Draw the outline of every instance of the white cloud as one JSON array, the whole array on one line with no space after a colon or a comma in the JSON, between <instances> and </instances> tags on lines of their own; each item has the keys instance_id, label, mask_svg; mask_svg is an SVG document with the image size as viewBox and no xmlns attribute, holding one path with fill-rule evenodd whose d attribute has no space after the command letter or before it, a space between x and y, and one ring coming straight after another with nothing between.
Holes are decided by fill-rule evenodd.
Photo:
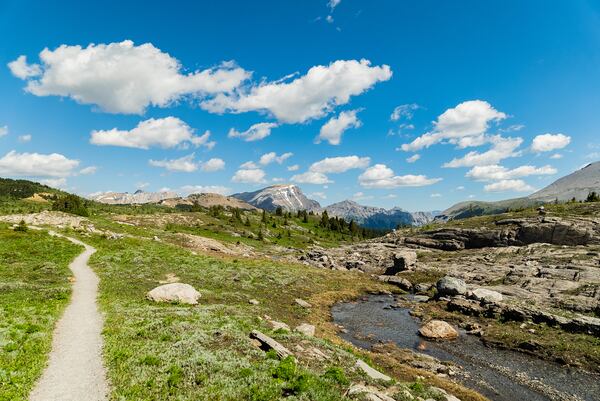
<instances>
[{"instance_id":1,"label":"white cloud","mask_svg":"<svg viewBox=\"0 0 600 401\"><path fill-rule=\"evenodd\" d=\"M243 183L256 184L260 183L264 183L266 182L265 178L266 174L262 169L238 169L232 178L232 182Z\"/></svg>"},{"instance_id":2,"label":"white cloud","mask_svg":"<svg viewBox=\"0 0 600 401\"><path fill-rule=\"evenodd\" d=\"M531 147L532 151L537 153L551 151L564 148L570 143L572 137L562 134L551 134L546 134L538 135L533 139Z\"/></svg>"},{"instance_id":3,"label":"white cloud","mask_svg":"<svg viewBox=\"0 0 600 401\"><path fill-rule=\"evenodd\" d=\"M300 165L296 164L294 165L288 166L287 169L289 171L298 171L300 169Z\"/></svg>"},{"instance_id":4,"label":"white cloud","mask_svg":"<svg viewBox=\"0 0 600 401\"><path fill-rule=\"evenodd\" d=\"M80 162L76 160L69 159L61 154L54 153L50 154L28 153L18 153L13 150L0 158L0 175L5 176L19 176L42 177L66 177L73 174L75 169L78 167Z\"/></svg>"},{"instance_id":5,"label":"white cloud","mask_svg":"<svg viewBox=\"0 0 600 401\"><path fill-rule=\"evenodd\" d=\"M359 181L360 185L366 188L386 188L409 187L414 187L427 186L439 182L442 178L429 178L423 175L407 175L399 176L395 175L392 169L383 164L377 164L364 171L359 177Z\"/></svg>"},{"instance_id":6,"label":"white cloud","mask_svg":"<svg viewBox=\"0 0 600 401\"><path fill-rule=\"evenodd\" d=\"M393 199L397 198L397 195L395 194L388 194L384 196L383 195L382 199Z\"/></svg>"},{"instance_id":7,"label":"white cloud","mask_svg":"<svg viewBox=\"0 0 600 401\"><path fill-rule=\"evenodd\" d=\"M439 193L433 193L429 196L432 198L439 198L443 196Z\"/></svg>"},{"instance_id":8,"label":"white cloud","mask_svg":"<svg viewBox=\"0 0 600 401\"><path fill-rule=\"evenodd\" d=\"M334 19L332 15L327 15L325 19L328 23L333 23L334 21Z\"/></svg>"},{"instance_id":9,"label":"white cloud","mask_svg":"<svg viewBox=\"0 0 600 401\"><path fill-rule=\"evenodd\" d=\"M156 167L161 167L174 172L193 172L197 170L199 166L194 160L195 156L193 152L192 154L177 159L167 160L149 160L149 165Z\"/></svg>"},{"instance_id":10,"label":"white cloud","mask_svg":"<svg viewBox=\"0 0 600 401\"><path fill-rule=\"evenodd\" d=\"M180 192L186 195L197 193L215 193L219 194L224 195L231 193L231 189L223 186L215 186L211 185L207 186L197 185L186 185L181 187L179 192Z\"/></svg>"},{"instance_id":11,"label":"white cloud","mask_svg":"<svg viewBox=\"0 0 600 401\"><path fill-rule=\"evenodd\" d=\"M231 91L250 77L249 73L229 62L214 68L188 73L181 73L182 67L178 60L149 43L136 46L129 39L119 43L101 44L91 44L87 47L62 45L54 50L44 49L39 55L41 64L27 64L25 57L21 56L9 65L11 71L16 77L27 80L26 90L37 96L48 96L53 95L72 98L79 103L96 105L105 111L113 113L142 114L148 106L166 107L186 96L203 96Z\"/></svg>"},{"instance_id":12,"label":"white cloud","mask_svg":"<svg viewBox=\"0 0 600 401\"><path fill-rule=\"evenodd\" d=\"M519 137L513 138L506 138L498 135L488 137L488 140L492 145L491 149L482 153L476 151L472 151L460 158L456 158L449 162L444 164L443 167L453 168L460 167L465 167L482 166L495 164L506 158L516 157L521 154L515 150L522 144L523 139Z\"/></svg>"},{"instance_id":13,"label":"white cloud","mask_svg":"<svg viewBox=\"0 0 600 401\"><path fill-rule=\"evenodd\" d=\"M45 179L41 180L41 183L48 186L55 188L65 188L67 184L67 180L63 177L64 178L53 178Z\"/></svg>"},{"instance_id":14,"label":"white cloud","mask_svg":"<svg viewBox=\"0 0 600 401\"><path fill-rule=\"evenodd\" d=\"M328 198L324 192L312 192L309 196L312 198L319 198L324 200Z\"/></svg>"},{"instance_id":15,"label":"white cloud","mask_svg":"<svg viewBox=\"0 0 600 401\"><path fill-rule=\"evenodd\" d=\"M509 191L520 192L533 192L534 188L527 184L523 180L517 179L511 180L503 180L495 183L489 184L484 186L484 191L489 192L505 192Z\"/></svg>"},{"instance_id":16,"label":"white cloud","mask_svg":"<svg viewBox=\"0 0 600 401\"><path fill-rule=\"evenodd\" d=\"M24 135L22 135L18 137L18 141L23 143L30 142L32 138L32 135L28 134Z\"/></svg>"},{"instance_id":17,"label":"white cloud","mask_svg":"<svg viewBox=\"0 0 600 401\"><path fill-rule=\"evenodd\" d=\"M97 167L95 166L91 166L83 168L79 171L79 175L90 175L96 173L97 169Z\"/></svg>"},{"instance_id":18,"label":"white cloud","mask_svg":"<svg viewBox=\"0 0 600 401\"><path fill-rule=\"evenodd\" d=\"M438 118L434 123L434 127L433 131L426 133L412 141L411 143L402 145L403 151L416 151L446 141L452 144L456 144L462 147L472 146L473 142L481 144L482 139L481 137L487 130L491 122L499 121L507 118L506 114L498 111L491 106L488 102L480 100L473 100L461 103L454 108L448 109L442 114ZM460 139L466 137L475 137L475 139Z\"/></svg>"},{"instance_id":19,"label":"white cloud","mask_svg":"<svg viewBox=\"0 0 600 401\"><path fill-rule=\"evenodd\" d=\"M310 171L292 176L291 180L298 183L311 184L319 185L331 183L333 182L324 174Z\"/></svg>"},{"instance_id":20,"label":"white cloud","mask_svg":"<svg viewBox=\"0 0 600 401\"><path fill-rule=\"evenodd\" d=\"M209 130L200 136L194 136L194 130L176 116L157 119L152 118L141 122L134 128L130 130L119 130L116 128L109 130L92 130L90 143L101 146L116 146L143 149L148 149L151 147L172 148L178 146L185 146L190 143L196 147L201 146L212 148L215 144L208 141L210 134Z\"/></svg>"},{"instance_id":21,"label":"white cloud","mask_svg":"<svg viewBox=\"0 0 600 401\"><path fill-rule=\"evenodd\" d=\"M406 159L407 162L409 163L413 163L420 159L421 156L418 154L414 154Z\"/></svg>"},{"instance_id":22,"label":"white cloud","mask_svg":"<svg viewBox=\"0 0 600 401\"><path fill-rule=\"evenodd\" d=\"M341 112L337 118L333 117L322 126L319 135L314 142L319 143L323 140L327 140L331 145L339 145L343 134L348 128L359 128L362 124L356 115L359 110L351 110L347 111Z\"/></svg>"},{"instance_id":23,"label":"white cloud","mask_svg":"<svg viewBox=\"0 0 600 401\"><path fill-rule=\"evenodd\" d=\"M136 188L141 189L143 189L149 187L150 183L146 182L140 182L142 181L135 183Z\"/></svg>"},{"instance_id":24,"label":"white cloud","mask_svg":"<svg viewBox=\"0 0 600 401\"><path fill-rule=\"evenodd\" d=\"M259 167L255 162L251 161L248 161L240 165L240 168L245 169L258 169Z\"/></svg>"},{"instance_id":25,"label":"white cloud","mask_svg":"<svg viewBox=\"0 0 600 401\"><path fill-rule=\"evenodd\" d=\"M274 162L281 164L286 160L292 156L293 156L293 153L289 152L284 153L278 156L275 152L270 152L265 154L264 154L260 157L259 162L262 165L266 165L270 164Z\"/></svg>"},{"instance_id":26,"label":"white cloud","mask_svg":"<svg viewBox=\"0 0 600 401\"><path fill-rule=\"evenodd\" d=\"M0 126L0 137L6 136L8 133L9 132L8 127L7 125L3 126Z\"/></svg>"},{"instance_id":27,"label":"white cloud","mask_svg":"<svg viewBox=\"0 0 600 401\"><path fill-rule=\"evenodd\" d=\"M479 181L498 181L536 175L549 175L556 174L557 170L551 166L547 165L539 168L534 166L526 165L511 169L498 165L488 165L486 166L474 166L466 175L466 177Z\"/></svg>"},{"instance_id":28,"label":"white cloud","mask_svg":"<svg viewBox=\"0 0 600 401\"><path fill-rule=\"evenodd\" d=\"M457 189L456 190L460 191L465 190L465 187L463 186L459 186L455 188Z\"/></svg>"},{"instance_id":29,"label":"white cloud","mask_svg":"<svg viewBox=\"0 0 600 401\"><path fill-rule=\"evenodd\" d=\"M552 155L549 157L552 159L559 159L563 158L563 155L559 153L556 153Z\"/></svg>"},{"instance_id":30,"label":"white cloud","mask_svg":"<svg viewBox=\"0 0 600 401\"><path fill-rule=\"evenodd\" d=\"M357 192L352 195L352 199L356 200L357 201L373 199L374 197L371 195L367 195L363 192L359 191L360 192Z\"/></svg>"},{"instance_id":31,"label":"white cloud","mask_svg":"<svg viewBox=\"0 0 600 401\"><path fill-rule=\"evenodd\" d=\"M306 75L298 77L290 82L278 81L261 83L246 90L240 90L233 94L218 94L212 99L204 101L201 105L205 110L216 113L232 112L237 113L252 111L267 112L282 122L289 123L300 123L311 119L323 117L337 106L347 104L352 96L360 95L378 82L390 80L392 73L390 67L386 65L372 67L370 61L364 60L338 60L326 66L321 65L310 68Z\"/></svg>"},{"instance_id":32,"label":"white cloud","mask_svg":"<svg viewBox=\"0 0 600 401\"><path fill-rule=\"evenodd\" d=\"M212 158L207 161L202 163L201 164L201 170L207 172L213 172L217 171L222 170L225 168L225 163L222 159L218 158Z\"/></svg>"},{"instance_id":33,"label":"white cloud","mask_svg":"<svg viewBox=\"0 0 600 401\"><path fill-rule=\"evenodd\" d=\"M342 173L352 169L363 169L369 166L370 162L370 157L361 157L353 155L353 156L338 157L326 158L314 163L310 166L309 171L323 174L334 173Z\"/></svg>"},{"instance_id":34,"label":"white cloud","mask_svg":"<svg viewBox=\"0 0 600 401\"><path fill-rule=\"evenodd\" d=\"M39 65L35 64L31 65L28 65L26 55L21 55L15 60L7 64L12 74L16 77L24 80L32 77L41 75L42 71Z\"/></svg>"},{"instance_id":35,"label":"white cloud","mask_svg":"<svg viewBox=\"0 0 600 401\"><path fill-rule=\"evenodd\" d=\"M390 117L390 121L397 121L403 118L408 120L412 119L415 110L419 109L419 105L412 103L414 104L405 104L395 107Z\"/></svg>"},{"instance_id":36,"label":"white cloud","mask_svg":"<svg viewBox=\"0 0 600 401\"><path fill-rule=\"evenodd\" d=\"M328 2L328 6L332 11L340 4L342 0L329 0Z\"/></svg>"},{"instance_id":37,"label":"white cloud","mask_svg":"<svg viewBox=\"0 0 600 401\"><path fill-rule=\"evenodd\" d=\"M241 132L238 131L233 128L231 128L228 134L228 137L233 138L237 137L242 139L248 142L260 140L265 138L271 134L271 129L278 127L278 124L274 123L258 123L251 126L248 130Z\"/></svg>"},{"instance_id":38,"label":"white cloud","mask_svg":"<svg viewBox=\"0 0 600 401\"><path fill-rule=\"evenodd\" d=\"M275 177L270 180L273 182L282 182L286 181L286 179L279 177Z\"/></svg>"}]
</instances>

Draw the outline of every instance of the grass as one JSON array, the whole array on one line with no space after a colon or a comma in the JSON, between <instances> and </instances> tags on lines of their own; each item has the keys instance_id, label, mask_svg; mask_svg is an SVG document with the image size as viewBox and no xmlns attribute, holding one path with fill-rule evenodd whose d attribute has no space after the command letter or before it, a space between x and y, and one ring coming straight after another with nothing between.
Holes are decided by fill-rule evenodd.
<instances>
[{"instance_id":1,"label":"grass","mask_svg":"<svg viewBox=\"0 0 600 401\"><path fill-rule=\"evenodd\" d=\"M255 328L265 331L292 349L296 343L317 347L333 354L336 367L346 372L354 359L352 355L322 340L306 338L296 333L272 333L261 317L267 313L274 319L284 321L292 326L308 320L307 312L292 302L298 296L312 301L312 295L335 289L366 290L366 284L359 284L356 276L289 265L283 266L269 262L254 260L220 259L194 255L173 245L138 239L112 241L97 237L90 241L98 250L90 262L101 278L100 303L106 317L104 333L105 343L105 356L113 389L112 400L139 399L168 400L172 399L269 400L292 394L296 399L333 400L343 399L340 380L325 374L331 366L306 358L299 358L297 373L291 378L274 374L280 363L253 346L247 334ZM194 307L169 304L155 304L145 299L145 293L159 284L168 272L201 291L201 305ZM250 298L259 299L260 305L254 306L247 303Z\"/></svg>"},{"instance_id":2,"label":"grass","mask_svg":"<svg viewBox=\"0 0 600 401\"><path fill-rule=\"evenodd\" d=\"M105 316L105 358L113 391L111 400L276 400L284 398L292 400L343 400L349 384L366 380L353 366L358 354L369 362L371 355L376 364L379 356L351 348L336 337L329 322L329 307L338 300L351 298L367 291L387 288L381 283L366 279L362 274L322 270L294 264L280 264L267 260L222 258L194 254L174 245L136 238L111 240L95 236L85 240L99 250L89 262L100 277L100 304ZM146 292L158 285L168 274L177 276L183 282L191 284L202 294L200 305L156 304L145 299ZM271 353L265 353L254 346L248 336L252 329L258 329L275 338L295 354L296 361L274 359ZM319 338L310 338L294 332L272 331L265 320L265 315L294 327L305 321L316 325ZM302 298L314 305L310 311L295 305L294 298ZM314 347L329 356L324 360L315 358L307 351ZM249 305L248 299L258 299L259 305ZM463 398L469 401L482 398Z\"/></svg>"},{"instance_id":3,"label":"grass","mask_svg":"<svg viewBox=\"0 0 600 401\"><path fill-rule=\"evenodd\" d=\"M70 291L68 263L81 251L81 247L42 232L29 231L25 232L14 232L5 225L0 225L0 400L13 400L26 399L27 395L44 368L51 345L51 335L56 321L69 300Z\"/></svg>"}]
</instances>

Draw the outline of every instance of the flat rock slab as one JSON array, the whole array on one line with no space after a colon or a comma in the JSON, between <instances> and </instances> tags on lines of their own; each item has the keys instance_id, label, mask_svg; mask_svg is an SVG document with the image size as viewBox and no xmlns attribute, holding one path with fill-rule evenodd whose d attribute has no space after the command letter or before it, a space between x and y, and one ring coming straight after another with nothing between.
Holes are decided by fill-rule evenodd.
<instances>
[{"instance_id":1,"label":"flat rock slab","mask_svg":"<svg viewBox=\"0 0 600 401\"><path fill-rule=\"evenodd\" d=\"M371 367L365 362L359 359L357 361L355 366L363 372L369 377L375 380L391 381L392 379L388 376L382 373Z\"/></svg>"}]
</instances>

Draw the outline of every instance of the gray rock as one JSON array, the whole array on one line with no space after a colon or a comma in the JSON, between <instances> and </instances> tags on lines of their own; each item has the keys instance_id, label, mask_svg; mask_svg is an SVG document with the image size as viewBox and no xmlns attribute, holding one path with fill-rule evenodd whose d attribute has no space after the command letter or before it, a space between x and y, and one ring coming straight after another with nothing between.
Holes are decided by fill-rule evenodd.
<instances>
[{"instance_id":1,"label":"gray rock","mask_svg":"<svg viewBox=\"0 0 600 401\"><path fill-rule=\"evenodd\" d=\"M499 292L483 288L478 288L472 291L472 298L481 302L488 303L497 303L503 301L503 295Z\"/></svg>"},{"instance_id":2,"label":"gray rock","mask_svg":"<svg viewBox=\"0 0 600 401\"><path fill-rule=\"evenodd\" d=\"M380 275L382 276L378 276L379 280L396 286L406 291L410 291L412 288L412 283L408 280L402 277L396 276Z\"/></svg>"},{"instance_id":3,"label":"gray rock","mask_svg":"<svg viewBox=\"0 0 600 401\"><path fill-rule=\"evenodd\" d=\"M307 323L303 323L296 327L294 331L299 332L307 336L312 337L315 335L315 326Z\"/></svg>"},{"instance_id":4,"label":"gray rock","mask_svg":"<svg viewBox=\"0 0 600 401\"><path fill-rule=\"evenodd\" d=\"M467 291L467 287L465 282L461 279L449 276L446 276L437 281L436 287L439 297L450 296L465 295Z\"/></svg>"},{"instance_id":5,"label":"gray rock","mask_svg":"<svg viewBox=\"0 0 600 401\"><path fill-rule=\"evenodd\" d=\"M409 250L402 250L394 253L392 257L393 265L386 270L384 274L389 275L394 275L400 272L414 269L417 259L417 255L415 251Z\"/></svg>"},{"instance_id":6,"label":"gray rock","mask_svg":"<svg viewBox=\"0 0 600 401\"><path fill-rule=\"evenodd\" d=\"M271 320L269 322L271 326L274 331L278 330L282 330L288 332L290 331L290 327L285 323L277 321Z\"/></svg>"}]
</instances>

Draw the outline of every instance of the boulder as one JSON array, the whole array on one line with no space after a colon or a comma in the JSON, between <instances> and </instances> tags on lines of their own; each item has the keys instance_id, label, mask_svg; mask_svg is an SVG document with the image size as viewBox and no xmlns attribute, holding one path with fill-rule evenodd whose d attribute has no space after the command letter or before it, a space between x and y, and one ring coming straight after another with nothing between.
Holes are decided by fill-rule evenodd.
<instances>
[{"instance_id":1,"label":"boulder","mask_svg":"<svg viewBox=\"0 0 600 401\"><path fill-rule=\"evenodd\" d=\"M170 283L155 288L147 293L147 298L155 302L176 302L193 305L197 304L201 294L197 291L191 285L182 283Z\"/></svg>"},{"instance_id":2,"label":"boulder","mask_svg":"<svg viewBox=\"0 0 600 401\"><path fill-rule=\"evenodd\" d=\"M483 288L478 288L472 291L472 298L478 301L485 303L497 303L503 301L503 295L499 292Z\"/></svg>"},{"instance_id":3,"label":"boulder","mask_svg":"<svg viewBox=\"0 0 600 401\"><path fill-rule=\"evenodd\" d=\"M460 295L465 295L467 291L467 287L465 282L461 279L449 276L445 276L439 280L436 284L437 292L439 297L450 297Z\"/></svg>"},{"instance_id":4,"label":"boulder","mask_svg":"<svg viewBox=\"0 0 600 401\"><path fill-rule=\"evenodd\" d=\"M430 339L441 340L445 340L456 339L459 335L457 331L448 323L444 321L438 320L431 320L419 329L419 334L424 337Z\"/></svg>"},{"instance_id":5,"label":"boulder","mask_svg":"<svg viewBox=\"0 0 600 401\"><path fill-rule=\"evenodd\" d=\"M307 323L302 323L304 324L301 324L295 328L295 331L299 332L307 336L312 337L315 335L315 326Z\"/></svg>"},{"instance_id":6,"label":"boulder","mask_svg":"<svg viewBox=\"0 0 600 401\"><path fill-rule=\"evenodd\" d=\"M403 250L394 253L392 257L393 265L387 269L384 274L389 275L394 275L402 271L411 270L415 267L417 259L417 255L415 251L409 250Z\"/></svg>"}]
</instances>

